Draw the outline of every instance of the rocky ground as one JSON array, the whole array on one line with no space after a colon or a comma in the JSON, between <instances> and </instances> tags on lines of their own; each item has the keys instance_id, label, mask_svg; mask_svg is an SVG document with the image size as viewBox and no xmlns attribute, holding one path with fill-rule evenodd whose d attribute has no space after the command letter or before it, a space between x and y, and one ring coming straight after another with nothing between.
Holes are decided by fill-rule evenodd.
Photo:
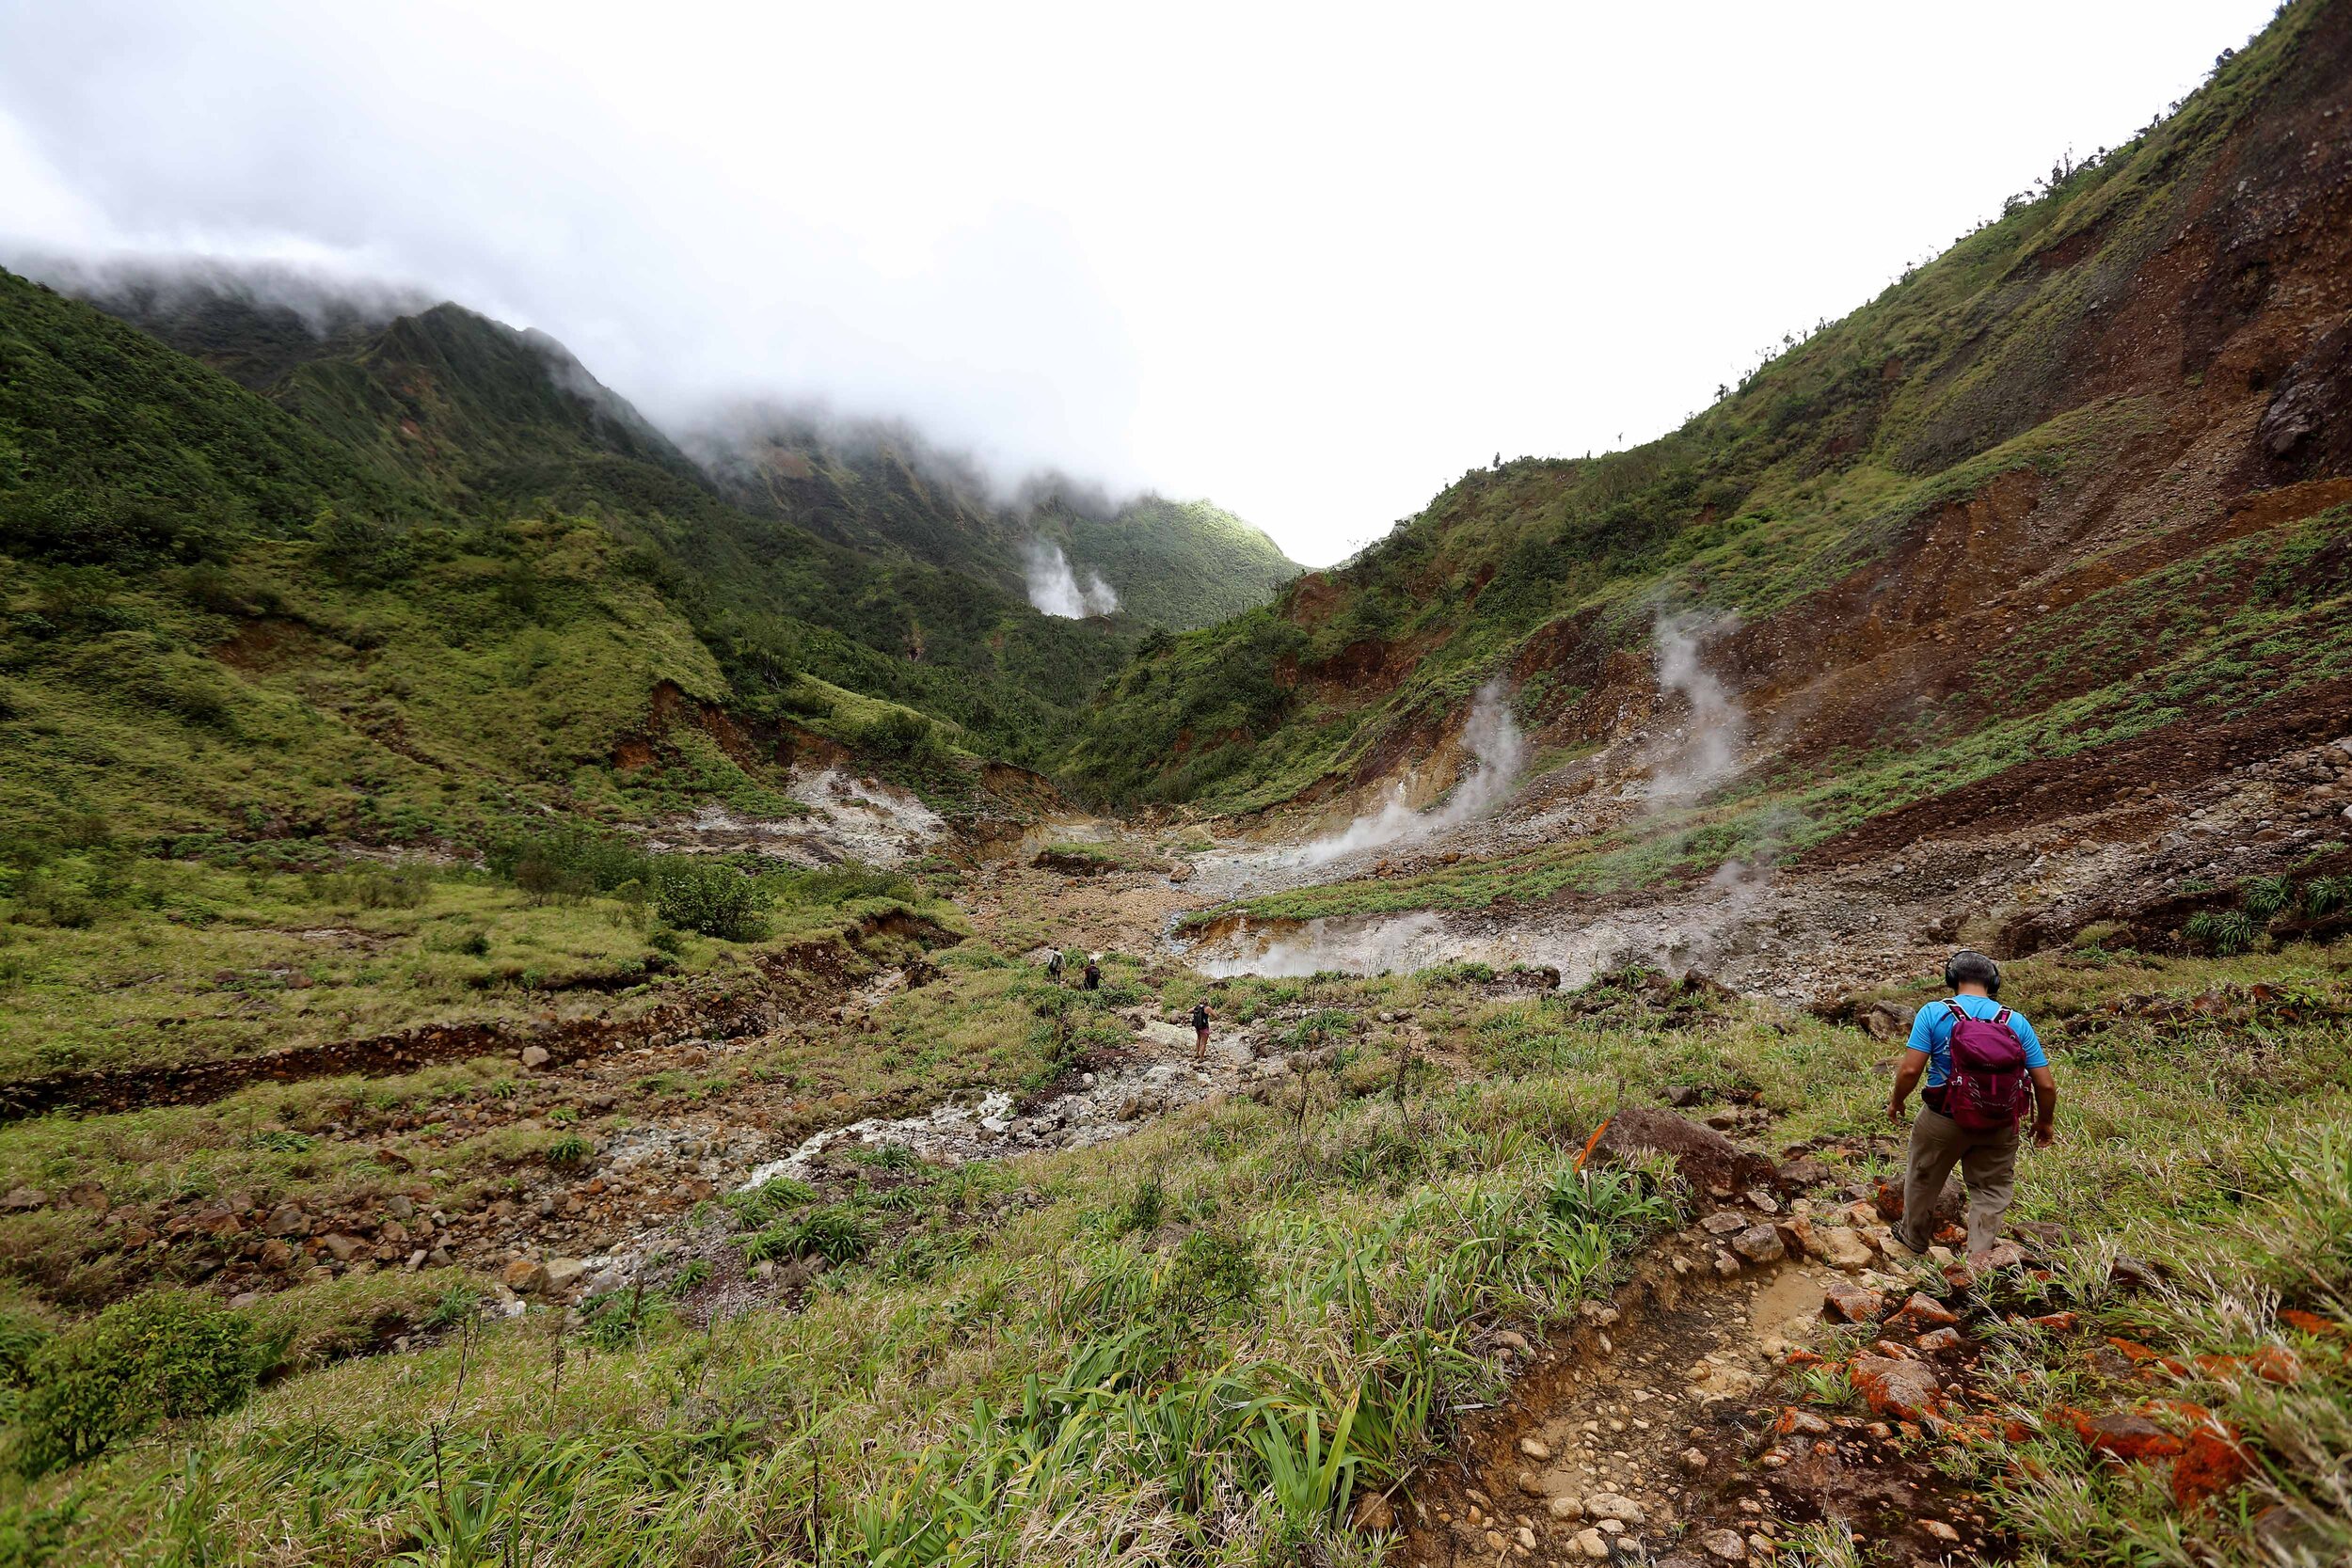
<instances>
[{"instance_id":1,"label":"rocky ground","mask_svg":"<svg viewBox=\"0 0 2352 1568\"><path fill-rule=\"evenodd\" d=\"M2027 1323L2012 1306L2041 1293L2025 1248L2005 1243L1983 1277L1971 1279L1949 1247L1962 1238L1947 1223L1927 1259L1908 1254L1887 1227L1900 1197L1884 1186L1830 1180L1822 1162L1802 1151L1776 1168L1690 1121L1647 1111L1618 1148L1671 1152L1708 1196L1702 1217L1649 1251L1613 1306L1587 1305L1581 1323L1534 1346L1513 1332L1494 1336L1490 1351L1518 1374L1503 1406L1470 1416L1448 1458L1414 1477L1403 1499L1366 1498L1358 1518L1399 1528L1398 1564L1653 1562L1677 1567L1774 1560L1804 1528L1824 1524L1927 1561L1962 1550L1998 1551L1993 1528L1968 1497L1928 1465L1923 1438L1968 1418L1980 1325ZM2043 1312L2030 1321L2032 1332L2067 1332L2072 1319ZM1755 1114L1717 1114L1739 1131L1755 1132ZM1847 1386L1860 1408L1838 1408ZM1958 1213L1956 1188L1941 1212Z\"/></svg>"},{"instance_id":2,"label":"rocky ground","mask_svg":"<svg viewBox=\"0 0 2352 1568\"><path fill-rule=\"evenodd\" d=\"M1737 863L1691 884L1496 911L1431 911L1232 926L1184 950L1187 960L1212 973L1310 974L1318 969L1415 968L1456 959L1554 968L1569 987L1632 961L1707 973L1738 988L1804 1006L1936 968L1956 942L2029 951L2099 924L2178 919L2202 894L2307 863L2352 836L2352 739L2263 751L2280 736L2248 736L2245 750L2208 771L2157 750L2106 749L2098 768L2028 767L2044 777L2004 781L2018 799L1983 799L1976 815L1948 796L1891 815L1920 819L1871 824L1778 863ZM1311 882L1411 876L1547 844L1597 836L1634 823L1645 808L1644 754L1635 740L1534 778L1495 816L1310 866L1279 847L1206 855L1191 892L1227 897ZM2338 720L2315 710L2311 723L2325 731Z\"/></svg>"}]
</instances>

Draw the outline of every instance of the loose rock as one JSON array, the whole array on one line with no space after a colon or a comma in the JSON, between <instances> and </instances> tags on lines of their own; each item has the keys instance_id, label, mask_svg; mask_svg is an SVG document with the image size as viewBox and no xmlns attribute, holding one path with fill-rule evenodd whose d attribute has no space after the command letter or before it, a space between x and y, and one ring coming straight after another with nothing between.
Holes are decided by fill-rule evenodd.
<instances>
[{"instance_id":1,"label":"loose rock","mask_svg":"<svg viewBox=\"0 0 2352 1568\"><path fill-rule=\"evenodd\" d=\"M1726 1562L1743 1562L1747 1556L1747 1546L1739 1532L1727 1528L1717 1528L1701 1535L1699 1544L1708 1557Z\"/></svg>"}]
</instances>

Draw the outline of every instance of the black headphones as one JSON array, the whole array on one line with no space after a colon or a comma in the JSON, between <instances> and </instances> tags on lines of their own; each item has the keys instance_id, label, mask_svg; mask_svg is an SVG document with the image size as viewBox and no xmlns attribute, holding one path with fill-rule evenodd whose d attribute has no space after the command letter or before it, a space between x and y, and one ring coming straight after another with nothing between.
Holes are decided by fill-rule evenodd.
<instances>
[{"instance_id":1,"label":"black headphones","mask_svg":"<svg viewBox=\"0 0 2352 1568\"><path fill-rule=\"evenodd\" d=\"M1971 949L1962 949L1953 953L1947 961L1944 974L1945 985L1956 990L1963 978L1955 973L1966 958L1978 960L1990 972L1990 976L1982 981L1989 994L1996 997L2000 987L2000 974L1997 963L1987 956Z\"/></svg>"}]
</instances>

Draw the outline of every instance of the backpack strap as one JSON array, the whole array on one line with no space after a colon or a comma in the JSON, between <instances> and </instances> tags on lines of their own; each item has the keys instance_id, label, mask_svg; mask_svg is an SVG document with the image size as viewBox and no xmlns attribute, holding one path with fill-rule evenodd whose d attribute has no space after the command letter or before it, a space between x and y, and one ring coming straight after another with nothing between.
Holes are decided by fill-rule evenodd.
<instances>
[{"instance_id":1,"label":"backpack strap","mask_svg":"<svg viewBox=\"0 0 2352 1568\"><path fill-rule=\"evenodd\" d=\"M2010 1009L2004 1007L1999 1009L1993 1022L2005 1028L2009 1028L2010 1019L2012 1015Z\"/></svg>"},{"instance_id":2,"label":"backpack strap","mask_svg":"<svg viewBox=\"0 0 2352 1568\"><path fill-rule=\"evenodd\" d=\"M1962 1007L1956 998L1947 998L1944 1005L1949 1011L1955 1023L1967 1019L1971 1016Z\"/></svg>"}]
</instances>

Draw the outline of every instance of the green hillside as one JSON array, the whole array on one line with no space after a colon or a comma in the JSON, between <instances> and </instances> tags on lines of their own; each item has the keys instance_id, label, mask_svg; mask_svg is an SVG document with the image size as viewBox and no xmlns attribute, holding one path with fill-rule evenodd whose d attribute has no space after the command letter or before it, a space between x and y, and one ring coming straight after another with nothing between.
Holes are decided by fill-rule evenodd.
<instances>
[{"instance_id":1,"label":"green hillside","mask_svg":"<svg viewBox=\"0 0 2352 1568\"><path fill-rule=\"evenodd\" d=\"M874 423L824 423L783 411L752 409L691 436L687 444L729 498L751 512L781 517L823 537L881 557L946 565L1016 594L1024 593L1030 551L1041 541L1060 546L1076 576L1098 575L1119 594L1120 613L1150 626L1182 629L1204 626L1261 604L1300 570L1261 530L1206 501L1172 502L1152 494L1117 505L1050 480L1037 482L1013 502L995 499L988 478L968 461L938 451L906 429Z\"/></svg>"},{"instance_id":2,"label":"green hillside","mask_svg":"<svg viewBox=\"0 0 2352 1568\"><path fill-rule=\"evenodd\" d=\"M1120 594L1121 612L1152 626L1172 630L1193 629L1259 608L1303 570L1261 531L1207 500L1175 501L1148 494L1104 518L1069 509L1041 515L1041 531L1058 535L1075 569L1095 571Z\"/></svg>"},{"instance_id":3,"label":"green hillside","mask_svg":"<svg viewBox=\"0 0 2352 1568\"><path fill-rule=\"evenodd\" d=\"M2053 180L1851 314L1795 341L1689 423L1644 447L1591 460L1521 460L1466 474L1350 565L1299 578L1273 603L1149 652L1109 684L1068 763L1073 776L1106 798L1248 810L1375 776L1433 737L1490 674L1507 676L1522 721L1557 747L1600 739L1632 701L1647 706L1651 628L1670 614L1737 626L1718 657L1768 701L1804 686L1807 719L1785 732L1792 768L1885 755L2048 714L2053 741L2079 745L2198 714L2237 713L2342 672L2346 657L2341 570L2297 568L2343 531L2342 451L2300 407L2325 406L2335 362L2314 341L2343 307L2344 227L2326 218L2342 189L2321 166L2297 163L2296 137L2333 136L2327 110L2346 87L2340 10L2295 8L2164 124ZM2183 580L2212 591L2195 621L2160 615ZM2103 650L2082 641L2126 624L2142 631Z\"/></svg>"},{"instance_id":4,"label":"green hillside","mask_svg":"<svg viewBox=\"0 0 2352 1568\"><path fill-rule=\"evenodd\" d=\"M595 517L642 554L632 565L692 627L724 673L731 703L752 717L785 717L799 674L919 708L963 729L975 748L1021 762L1043 759L1069 730L1072 712L1127 646L1120 630L1040 616L1016 594L912 560L882 560L820 539L777 517L752 515L718 497L701 468L550 341L446 305L362 328L343 320L326 338L304 342L288 312L215 296L199 309L187 296L117 292L100 302L169 341L237 372L291 419L270 423L278 440L300 438L343 477L312 491L344 500L352 517L399 531L412 516L477 524L554 515ZM135 333L99 332L89 313L46 294L52 304L24 316L28 352L87 367L94 396L114 396L130 372L172 377L184 394L252 422L261 415L238 388ZM50 391L24 388L25 420L52 419ZM135 447L111 459L136 467L152 454Z\"/></svg>"}]
</instances>

